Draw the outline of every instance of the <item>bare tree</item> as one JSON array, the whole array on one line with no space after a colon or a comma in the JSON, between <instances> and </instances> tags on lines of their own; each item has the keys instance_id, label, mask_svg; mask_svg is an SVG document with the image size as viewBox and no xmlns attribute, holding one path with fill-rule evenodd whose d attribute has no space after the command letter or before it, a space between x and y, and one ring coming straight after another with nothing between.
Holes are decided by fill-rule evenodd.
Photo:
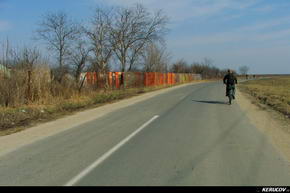
<instances>
[{"instance_id":1,"label":"bare tree","mask_svg":"<svg viewBox=\"0 0 290 193\"><path fill-rule=\"evenodd\" d=\"M91 50L92 50L94 54L94 58L92 60L92 67L96 72L98 71L102 72L106 71L107 68L108 70L109 60L111 59L113 52L113 47L111 39L111 33L112 13L113 9L107 10L99 8L96 8L94 16L91 21L91 25L90 29L87 29L86 32L91 44Z\"/></svg>"},{"instance_id":2,"label":"bare tree","mask_svg":"<svg viewBox=\"0 0 290 193\"><path fill-rule=\"evenodd\" d=\"M0 57L0 64L3 65L3 69L1 70L2 72L0 73L1 77L2 76L2 74L4 79L8 77L9 73L9 68L11 68L12 62L11 55L12 57L12 49L11 49L9 40L7 37L6 41L1 43L1 47L2 47L0 55L1 59Z\"/></svg>"},{"instance_id":3,"label":"bare tree","mask_svg":"<svg viewBox=\"0 0 290 193\"><path fill-rule=\"evenodd\" d=\"M58 68L57 80L61 83L63 77L65 68L64 68L66 59L69 55L69 51L73 41L76 39L78 32L79 34L79 29L76 23L71 20L64 12L58 12L56 13L49 13L43 16L42 20L39 24L39 27L37 31L37 37L36 39L45 41L48 47L48 49L53 51L57 54Z\"/></svg>"},{"instance_id":4,"label":"bare tree","mask_svg":"<svg viewBox=\"0 0 290 193\"><path fill-rule=\"evenodd\" d=\"M24 47L23 49L19 50L13 50L12 53L14 60L14 67L22 70L26 70L31 72L36 66L40 60L41 59L41 55L39 50L36 47L32 48Z\"/></svg>"},{"instance_id":5,"label":"bare tree","mask_svg":"<svg viewBox=\"0 0 290 193\"><path fill-rule=\"evenodd\" d=\"M245 75L248 73L249 69L249 67L245 65L240 67L239 66L239 70L240 74Z\"/></svg>"},{"instance_id":6,"label":"bare tree","mask_svg":"<svg viewBox=\"0 0 290 193\"><path fill-rule=\"evenodd\" d=\"M165 31L165 26L167 22L167 18L163 15L161 11L157 12L153 16L141 5L137 4L136 6L129 8L118 8L116 12L112 26L111 40L114 47L114 52L121 65L121 71L124 72L132 68L139 56L142 49L149 42L157 41L163 39L162 36L166 30Z\"/></svg>"},{"instance_id":7,"label":"bare tree","mask_svg":"<svg viewBox=\"0 0 290 193\"><path fill-rule=\"evenodd\" d=\"M205 57L202 63L204 65L209 67L213 65L213 60L209 58Z\"/></svg>"},{"instance_id":8,"label":"bare tree","mask_svg":"<svg viewBox=\"0 0 290 193\"><path fill-rule=\"evenodd\" d=\"M0 85L0 106L4 105L5 106L7 107L11 102L11 98L13 95L13 89L11 85L10 77L10 73L8 69L10 67L11 67L12 62L11 55L11 49L9 41L7 37L6 42L3 42L1 46L2 47L0 64L3 65L1 70L0 73L1 84Z\"/></svg>"},{"instance_id":9,"label":"bare tree","mask_svg":"<svg viewBox=\"0 0 290 193\"><path fill-rule=\"evenodd\" d=\"M71 60L73 68L73 73L77 84L78 82L79 84L81 74L85 68L85 66L89 58L90 49L87 47L87 42L84 40L80 39L72 49L71 54Z\"/></svg>"},{"instance_id":10,"label":"bare tree","mask_svg":"<svg viewBox=\"0 0 290 193\"><path fill-rule=\"evenodd\" d=\"M180 60L179 60L175 63L172 65L171 70L172 72L177 73L184 73L189 72L189 68L187 62L182 59Z\"/></svg>"},{"instance_id":11,"label":"bare tree","mask_svg":"<svg viewBox=\"0 0 290 193\"><path fill-rule=\"evenodd\" d=\"M135 69L136 66L135 65L137 62L141 60L141 55L143 54L139 54L145 51L145 47L143 46L147 43L144 41L139 41L141 42L137 42L129 47L128 50L128 66L129 66L127 71L131 71Z\"/></svg>"},{"instance_id":12,"label":"bare tree","mask_svg":"<svg viewBox=\"0 0 290 193\"><path fill-rule=\"evenodd\" d=\"M170 55L169 54L166 50L166 47L164 46L159 47L158 45L152 43L147 46L142 55L143 60L144 70L146 72L166 72L167 70L167 63L168 65Z\"/></svg>"}]
</instances>

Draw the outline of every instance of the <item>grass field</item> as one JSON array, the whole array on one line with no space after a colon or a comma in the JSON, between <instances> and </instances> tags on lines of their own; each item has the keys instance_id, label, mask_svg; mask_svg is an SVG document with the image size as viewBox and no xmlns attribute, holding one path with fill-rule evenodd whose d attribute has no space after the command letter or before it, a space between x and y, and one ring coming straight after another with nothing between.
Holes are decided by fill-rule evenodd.
<instances>
[{"instance_id":1,"label":"grass field","mask_svg":"<svg viewBox=\"0 0 290 193\"><path fill-rule=\"evenodd\" d=\"M258 102L265 104L278 111L284 114L290 118L290 76L283 76L279 77L273 77L265 79L252 80L245 82L244 82L239 85L239 89L243 92L249 93L249 94L253 96L257 99L260 101Z\"/></svg>"}]
</instances>

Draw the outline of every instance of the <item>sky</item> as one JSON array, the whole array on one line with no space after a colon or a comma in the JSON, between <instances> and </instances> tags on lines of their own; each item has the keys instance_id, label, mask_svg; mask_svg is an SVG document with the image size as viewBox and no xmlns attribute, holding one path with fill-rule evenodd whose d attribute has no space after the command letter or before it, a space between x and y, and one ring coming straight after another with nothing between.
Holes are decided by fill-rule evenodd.
<instances>
[{"instance_id":1,"label":"sky","mask_svg":"<svg viewBox=\"0 0 290 193\"><path fill-rule=\"evenodd\" d=\"M290 74L290 0L0 0L0 42L8 38L11 43L18 46L29 45L36 45L41 47L40 42L33 41L34 32L37 28L37 23L41 22L41 16L48 12L53 12L61 10L65 11L68 15L81 22L86 22L86 20L92 16L93 8L97 6L131 6L137 3L141 3L151 11L153 12L161 9L169 18L169 31L165 38L171 57L172 62L183 59L190 64L194 62L201 62L206 58L210 58L215 66L225 69L229 68L237 70L240 66L247 65L250 69L250 73L259 74Z\"/></svg>"}]
</instances>

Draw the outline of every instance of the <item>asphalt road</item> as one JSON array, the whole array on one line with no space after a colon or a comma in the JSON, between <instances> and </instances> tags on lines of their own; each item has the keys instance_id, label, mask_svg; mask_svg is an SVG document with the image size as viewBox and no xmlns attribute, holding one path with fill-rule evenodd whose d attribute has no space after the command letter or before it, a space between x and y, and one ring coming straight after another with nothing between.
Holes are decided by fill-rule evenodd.
<instances>
[{"instance_id":1,"label":"asphalt road","mask_svg":"<svg viewBox=\"0 0 290 193\"><path fill-rule=\"evenodd\" d=\"M219 82L217 83L206 83L191 85L173 90L119 110L115 111L97 119L23 147L4 156L0 157L0 185L35 185L116 186L124 185L135 186L172 186L187 185L191 186L200 185L224 185L243 186L260 185L264 186L277 185L290 185L290 164L279 151L275 149L268 138L250 123L246 115L235 101L233 105L226 104L227 100L224 95L224 86Z\"/></svg>"}]
</instances>

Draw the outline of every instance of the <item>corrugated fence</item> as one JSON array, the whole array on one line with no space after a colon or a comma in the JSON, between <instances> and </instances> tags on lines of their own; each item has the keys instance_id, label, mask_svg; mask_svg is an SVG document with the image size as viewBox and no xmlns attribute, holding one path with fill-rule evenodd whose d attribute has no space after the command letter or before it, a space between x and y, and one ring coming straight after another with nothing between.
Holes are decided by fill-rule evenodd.
<instances>
[{"instance_id":1,"label":"corrugated fence","mask_svg":"<svg viewBox=\"0 0 290 193\"><path fill-rule=\"evenodd\" d=\"M81 79L84 79L86 85L94 85L100 88L106 88L104 87L114 88L118 89L125 86L126 88L139 87L145 87L165 85L171 85L189 82L196 80L201 80L201 74L179 73L169 73L147 72L146 73L140 72L113 72L103 73L91 72L87 72L82 74Z\"/></svg>"}]
</instances>

